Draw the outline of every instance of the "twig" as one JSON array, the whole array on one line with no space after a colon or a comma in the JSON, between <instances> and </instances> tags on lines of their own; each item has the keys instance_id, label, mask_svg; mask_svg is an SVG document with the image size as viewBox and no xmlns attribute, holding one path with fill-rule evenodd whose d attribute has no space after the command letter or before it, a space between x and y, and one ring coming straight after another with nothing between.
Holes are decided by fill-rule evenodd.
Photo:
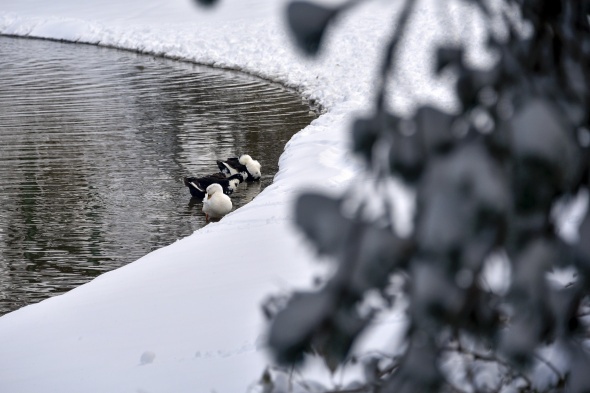
<instances>
[{"instance_id":1,"label":"twig","mask_svg":"<svg viewBox=\"0 0 590 393\"><path fill-rule=\"evenodd\" d=\"M565 381L565 376L561 374L561 372L550 362L544 358L537 354L532 355L538 360L544 364L555 373L558 378L558 382L557 385L559 385L563 382Z\"/></svg>"},{"instance_id":2,"label":"twig","mask_svg":"<svg viewBox=\"0 0 590 393\"><path fill-rule=\"evenodd\" d=\"M478 353L473 351L469 351L461 347L455 348L445 347L440 349L441 351L454 352L459 352L468 355L472 356L475 360L479 360L489 362L495 362L503 366L510 371L513 371L514 369L509 363L501 359L494 355L489 355ZM527 384L529 388L533 386L533 384L529 377L522 372L518 372L517 375L524 380Z\"/></svg>"}]
</instances>

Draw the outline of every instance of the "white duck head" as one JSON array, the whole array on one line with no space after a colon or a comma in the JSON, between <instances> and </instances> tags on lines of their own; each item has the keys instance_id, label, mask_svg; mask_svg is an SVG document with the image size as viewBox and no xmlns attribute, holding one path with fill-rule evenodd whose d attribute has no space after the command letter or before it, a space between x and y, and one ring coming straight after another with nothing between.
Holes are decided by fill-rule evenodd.
<instances>
[{"instance_id":1,"label":"white duck head","mask_svg":"<svg viewBox=\"0 0 590 393\"><path fill-rule=\"evenodd\" d=\"M245 165L247 169L251 176L255 179L260 179L261 177L261 164L257 161L252 159L249 155L245 154L245 155L240 156L239 160L240 164Z\"/></svg>"},{"instance_id":2,"label":"white duck head","mask_svg":"<svg viewBox=\"0 0 590 393\"><path fill-rule=\"evenodd\" d=\"M210 199L217 193L223 193L223 189L221 185L217 183L214 183L209 185L206 189L205 201L206 200Z\"/></svg>"}]
</instances>

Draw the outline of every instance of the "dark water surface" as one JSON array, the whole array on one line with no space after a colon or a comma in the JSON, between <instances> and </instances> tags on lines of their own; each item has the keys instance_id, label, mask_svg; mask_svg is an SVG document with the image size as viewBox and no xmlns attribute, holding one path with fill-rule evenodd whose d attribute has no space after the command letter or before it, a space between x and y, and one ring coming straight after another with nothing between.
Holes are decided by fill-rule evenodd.
<instances>
[{"instance_id":1,"label":"dark water surface","mask_svg":"<svg viewBox=\"0 0 590 393\"><path fill-rule=\"evenodd\" d=\"M20 307L69 290L103 273L133 261L149 252L188 235L205 224L200 201L191 200L188 190L182 183L182 176L216 173L215 159L247 153L262 163L263 180L259 183L242 185L232 197L234 209L248 202L273 180L280 154L289 138L316 117L297 94L278 85L241 74L112 49L39 40L0 37L0 315Z\"/></svg>"}]
</instances>

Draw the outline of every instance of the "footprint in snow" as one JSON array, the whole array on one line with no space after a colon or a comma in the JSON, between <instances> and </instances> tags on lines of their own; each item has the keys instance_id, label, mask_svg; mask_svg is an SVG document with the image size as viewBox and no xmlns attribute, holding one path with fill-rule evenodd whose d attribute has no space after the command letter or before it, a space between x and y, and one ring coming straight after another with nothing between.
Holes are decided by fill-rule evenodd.
<instances>
[{"instance_id":1,"label":"footprint in snow","mask_svg":"<svg viewBox=\"0 0 590 393\"><path fill-rule=\"evenodd\" d=\"M141 355L140 360L140 365L144 365L152 363L155 358L156 354L154 352L150 351L146 351Z\"/></svg>"}]
</instances>

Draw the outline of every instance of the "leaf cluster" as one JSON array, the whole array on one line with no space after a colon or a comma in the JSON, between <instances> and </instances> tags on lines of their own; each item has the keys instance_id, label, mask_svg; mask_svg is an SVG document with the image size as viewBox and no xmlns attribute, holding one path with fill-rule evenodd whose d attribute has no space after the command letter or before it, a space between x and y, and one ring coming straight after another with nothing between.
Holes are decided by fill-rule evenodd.
<instances>
[{"instance_id":1,"label":"leaf cluster","mask_svg":"<svg viewBox=\"0 0 590 393\"><path fill-rule=\"evenodd\" d=\"M493 10L485 0L464 0L477 6L489 21L488 46L500 59L487 70L471 68L465 61L462 45L438 47L434 72L451 71L457 76L454 88L462 109L454 115L424 104L410 117L402 118L386 108L387 78L391 75L397 48L412 15L414 0L407 0L397 19L379 73L383 88L376 96L373 114L354 121L351 132L353 151L365 160L368 171L380 173L382 183L395 176L416 190L416 207L411 236L399 237L385 213L386 226L364 217L363 209L347 210L348 195L336 198L310 192L299 196L296 206L296 224L321 254L329 256L339 263L336 272L318 291L296 293L274 317L268 340L278 360L285 364L297 363L308 350L323 356L331 370L347 360L355 340L366 329L377 311L363 314L359 307L368 291L377 291L386 299L392 275L402 272L407 281L403 294L409 301L405 351L397 366L365 385L362 391L405 392L459 390L478 391L477 370L471 368L462 386L454 386L448 371L442 365L450 347L467 337L472 345L486 348L487 356L470 354L471 358L496 362L519 381L521 391L537 388L527 373L540 362L538 352L549 345L557 345L565 363L561 368L548 364L557 376L547 389L581 392L590 390L587 318L581 312L587 303L590 286L590 216L587 211L581 221L578 240L565 242L559 235L554 212L556 205L588 193L590 168L590 128L588 112L590 85L590 0L508 0ZM330 7L297 0L288 7L288 21L298 46L310 56L319 53L325 31L340 13L350 10L356 2ZM486 265L494 255L505 255L512 274L507 291L495 291L485 284ZM575 270L575 278L567 285L554 284L549 278L556 270ZM491 27L492 18L503 20L508 34L500 38ZM389 207L396 201L383 193L382 198Z\"/></svg>"}]
</instances>

